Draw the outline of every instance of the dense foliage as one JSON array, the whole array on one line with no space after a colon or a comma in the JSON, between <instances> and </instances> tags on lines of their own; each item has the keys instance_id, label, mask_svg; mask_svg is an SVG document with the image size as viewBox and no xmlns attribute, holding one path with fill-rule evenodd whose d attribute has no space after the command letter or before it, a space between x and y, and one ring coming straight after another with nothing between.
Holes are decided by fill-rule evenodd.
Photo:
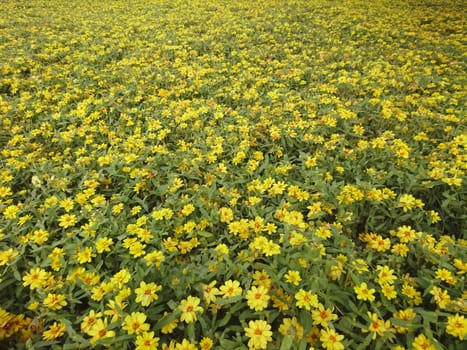
<instances>
[{"instance_id":1,"label":"dense foliage","mask_svg":"<svg viewBox=\"0 0 467 350\"><path fill-rule=\"evenodd\" d=\"M466 11L461 1L375 1L261 0L41 1L1 1L0 7L0 348L23 349L219 349L461 349L467 334L465 275L467 271L466 158Z\"/></svg>"}]
</instances>

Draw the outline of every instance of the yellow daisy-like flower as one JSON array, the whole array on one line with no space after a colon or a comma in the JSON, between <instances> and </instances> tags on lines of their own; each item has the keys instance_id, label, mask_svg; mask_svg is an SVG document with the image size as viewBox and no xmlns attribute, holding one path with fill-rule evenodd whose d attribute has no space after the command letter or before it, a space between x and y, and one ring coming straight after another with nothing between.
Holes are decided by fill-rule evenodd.
<instances>
[{"instance_id":1,"label":"yellow daisy-like flower","mask_svg":"<svg viewBox=\"0 0 467 350\"><path fill-rule=\"evenodd\" d=\"M59 322L60 323L54 322L47 330L43 332L42 337L42 339L47 341L54 340L60 337L64 334L66 330L66 326L63 323Z\"/></svg>"},{"instance_id":2,"label":"yellow daisy-like flower","mask_svg":"<svg viewBox=\"0 0 467 350\"><path fill-rule=\"evenodd\" d=\"M222 293L224 298L227 298L241 295L242 293L242 289L239 282L235 280L227 280L219 289L221 293Z\"/></svg>"},{"instance_id":3,"label":"yellow daisy-like flower","mask_svg":"<svg viewBox=\"0 0 467 350\"><path fill-rule=\"evenodd\" d=\"M149 330L150 326L149 324L145 323L147 317L144 313L138 312L132 312L131 314L126 317L125 318L121 328L126 331L127 331L128 334L140 334Z\"/></svg>"},{"instance_id":4,"label":"yellow daisy-like flower","mask_svg":"<svg viewBox=\"0 0 467 350\"><path fill-rule=\"evenodd\" d=\"M304 308L309 311L312 307L316 308L319 304L317 295L316 295L309 291L305 291L304 289L300 289L295 295L296 303L297 307L302 308Z\"/></svg>"},{"instance_id":5,"label":"yellow daisy-like flower","mask_svg":"<svg viewBox=\"0 0 467 350\"><path fill-rule=\"evenodd\" d=\"M65 228L66 230L66 228L74 226L77 222L78 221L75 215L71 214L63 214L59 219L59 226Z\"/></svg>"},{"instance_id":6,"label":"yellow daisy-like flower","mask_svg":"<svg viewBox=\"0 0 467 350\"><path fill-rule=\"evenodd\" d=\"M446 329L446 333L447 333L462 340L466 339L467 331L467 319L462 315L456 314L452 316L449 316L448 319Z\"/></svg>"},{"instance_id":7,"label":"yellow daisy-like flower","mask_svg":"<svg viewBox=\"0 0 467 350\"><path fill-rule=\"evenodd\" d=\"M291 270L289 270L284 276L287 282L297 286L302 279L300 275L299 271Z\"/></svg>"},{"instance_id":8,"label":"yellow daisy-like flower","mask_svg":"<svg viewBox=\"0 0 467 350\"><path fill-rule=\"evenodd\" d=\"M158 347L160 338L156 337L154 337L154 332L144 332L138 335L137 335L135 343L136 345L135 350L156 350Z\"/></svg>"},{"instance_id":9,"label":"yellow daisy-like flower","mask_svg":"<svg viewBox=\"0 0 467 350\"><path fill-rule=\"evenodd\" d=\"M250 308L251 309L257 311L261 311L267 307L270 297L268 294L268 290L264 287L262 286L258 286L260 287L253 286L246 294L247 303Z\"/></svg>"},{"instance_id":10,"label":"yellow daisy-like flower","mask_svg":"<svg viewBox=\"0 0 467 350\"><path fill-rule=\"evenodd\" d=\"M435 350L436 348L432 343L424 334L421 334L417 336L412 343L412 349L415 350Z\"/></svg>"},{"instance_id":11,"label":"yellow daisy-like flower","mask_svg":"<svg viewBox=\"0 0 467 350\"><path fill-rule=\"evenodd\" d=\"M296 317L292 317L294 318L284 318L279 328L279 332L284 335L288 335L293 339L298 341L302 339L304 334L304 328L301 326Z\"/></svg>"},{"instance_id":12,"label":"yellow daisy-like flower","mask_svg":"<svg viewBox=\"0 0 467 350\"><path fill-rule=\"evenodd\" d=\"M322 344L322 347L328 350L343 350L344 346L341 342L344 338L344 336L339 334L333 329L324 329L320 331L320 340Z\"/></svg>"},{"instance_id":13,"label":"yellow daisy-like flower","mask_svg":"<svg viewBox=\"0 0 467 350\"><path fill-rule=\"evenodd\" d=\"M245 335L250 338L248 342L248 346L250 350L257 349L267 349L267 343L272 340L272 334L271 327L266 321L262 320L251 320L245 330Z\"/></svg>"},{"instance_id":14,"label":"yellow daisy-like flower","mask_svg":"<svg viewBox=\"0 0 467 350\"><path fill-rule=\"evenodd\" d=\"M107 319L103 320L102 319L98 319L88 333L92 338L90 342L93 346L97 341L108 338L114 338L115 336L115 331L107 329L108 323Z\"/></svg>"},{"instance_id":15,"label":"yellow daisy-like flower","mask_svg":"<svg viewBox=\"0 0 467 350\"><path fill-rule=\"evenodd\" d=\"M156 293L162 289L162 286L158 285L154 283L147 283L141 280L139 288L135 289L136 298L136 302L140 303L143 306L147 306L154 301L158 300L158 296Z\"/></svg>"},{"instance_id":16,"label":"yellow daisy-like flower","mask_svg":"<svg viewBox=\"0 0 467 350\"><path fill-rule=\"evenodd\" d=\"M355 286L354 289L355 292L358 300L369 301L374 301L375 299L374 292L375 294L375 289L368 289L368 285L364 282L359 285L361 286Z\"/></svg>"},{"instance_id":17,"label":"yellow daisy-like flower","mask_svg":"<svg viewBox=\"0 0 467 350\"><path fill-rule=\"evenodd\" d=\"M332 310L327 308L325 309L323 305L319 304L317 309L313 310L312 309L312 313L313 325L320 325L325 328L329 328L329 321L333 321L338 319L338 316L332 312Z\"/></svg>"},{"instance_id":18,"label":"yellow daisy-like flower","mask_svg":"<svg viewBox=\"0 0 467 350\"><path fill-rule=\"evenodd\" d=\"M196 312L200 312L201 313L203 312L203 308L199 306L200 302L200 299L196 297L190 296L188 296L188 298L181 301L179 306L178 307L178 308L182 313L179 320L189 323L193 322L197 320L197 317Z\"/></svg>"},{"instance_id":19,"label":"yellow daisy-like flower","mask_svg":"<svg viewBox=\"0 0 467 350\"><path fill-rule=\"evenodd\" d=\"M44 306L52 310L59 310L63 308L63 307L67 305L67 302L65 296L66 295L49 293L43 302Z\"/></svg>"}]
</instances>

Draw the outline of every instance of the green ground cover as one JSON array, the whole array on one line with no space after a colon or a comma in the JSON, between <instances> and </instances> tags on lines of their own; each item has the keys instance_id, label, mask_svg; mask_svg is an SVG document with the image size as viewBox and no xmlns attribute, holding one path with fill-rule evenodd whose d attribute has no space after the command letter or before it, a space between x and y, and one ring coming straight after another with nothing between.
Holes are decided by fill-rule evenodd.
<instances>
[{"instance_id":1,"label":"green ground cover","mask_svg":"<svg viewBox=\"0 0 467 350\"><path fill-rule=\"evenodd\" d=\"M344 1L226 0L47 1L0 1L0 349L9 349L281 349L462 349L467 333L465 277L467 271L466 158L466 11L461 1Z\"/></svg>"}]
</instances>

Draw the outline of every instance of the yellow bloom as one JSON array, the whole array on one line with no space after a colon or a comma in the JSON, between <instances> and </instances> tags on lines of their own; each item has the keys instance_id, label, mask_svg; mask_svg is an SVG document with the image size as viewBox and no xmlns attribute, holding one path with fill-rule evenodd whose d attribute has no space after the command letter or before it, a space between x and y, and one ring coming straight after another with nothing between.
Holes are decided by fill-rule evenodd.
<instances>
[{"instance_id":1,"label":"yellow bloom","mask_svg":"<svg viewBox=\"0 0 467 350\"><path fill-rule=\"evenodd\" d=\"M304 289L300 289L295 295L296 303L297 307L302 308L304 308L309 311L313 307L315 308L319 306L318 297L310 291L305 291Z\"/></svg>"},{"instance_id":2,"label":"yellow bloom","mask_svg":"<svg viewBox=\"0 0 467 350\"><path fill-rule=\"evenodd\" d=\"M59 217L59 226L65 228L71 227L75 225L77 222L78 221L75 215L73 214L65 214Z\"/></svg>"},{"instance_id":3,"label":"yellow bloom","mask_svg":"<svg viewBox=\"0 0 467 350\"><path fill-rule=\"evenodd\" d=\"M201 349L202 350L210 350L213 346L213 340L211 338L205 337L203 337L199 344Z\"/></svg>"},{"instance_id":4,"label":"yellow bloom","mask_svg":"<svg viewBox=\"0 0 467 350\"><path fill-rule=\"evenodd\" d=\"M4 218L10 219L12 220L16 218L20 208L18 205L10 205L4 209L3 214L6 217Z\"/></svg>"},{"instance_id":5,"label":"yellow bloom","mask_svg":"<svg viewBox=\"0 0 467 350\"><path fill-rule=\"evenodd\" d=\"M379 319L377 314L375 313L368 312L368 316L370 317L370 324L368 328L369 329L364 330L364 332L373 332L373 336L372 339L376 339L376 335L382 336L387 332L392 330L391 325L389 320L387 321L381 320Z\"/></svg>"},{"instance_id":6,"label":"yellow bloom","mask_svg":"<svg viewBox=\"0 0 467 350\"><path fill-rule=\"evenodd\" d=\"M90 331L97 321L98 318L102 317L102 313L101 312L97 313L96 314L94 310L91 310L88 314L88 315L84 317L82 322L81 323L81 331L87 333Z\"/></svg>"},{"instance_id":7,"label":"yellow bloom","mask_svg":"<svg viewBox=\"0 0 467 350\"><path fill-rule=\"evenodd\" d=\"M137 335L136 340L135 342L136 346L135 350L157 350L159 343L160 338L156 337L154 337L154 332L144 332L142 333Z\"/></svg>"},{"instance_id":8,"label":"yellow bloom","mask_svg":"<svg viewBox=\"0 0 467 350\"><path fill-rule=\"evenodd\" d=\"M42 337L43 340L49 341L54 340L61 336L65 334L66 329L65 324L61 323L54 322L51 326L49 326L47 330L43 332Z\"/></svg>"},{"instance_id":9,"label":"yellow bloom","mask_svg":"<svg viewBox=\"0 0 467 350\"><path fill-rule=\"evenodd\" d=\"M136 298L136 302L140 303L143 306L147 306L154 301L158 300L158 296L156 293L162 289L162 286L152 283L147 284L143 281L141 281L140 284L139 288L135 289Z\"/></svg>"},{"instance_id":10,"label":"yellow bloom","mask_svg":"<svg viewBox=\"0 0 467 350\"><path fill-rule=\"evenodd\" d=\"M393 284L394 282L397 278L394 274L394 270L389 268L389 266L384 266L378 265L377 267L377 271L379 271L378 276L375 280L381 286L385 284Z\"/></svg>"},{"instance_id":11,"label":"yellow bloom","mask_svg":"<svg viewBox=\"0 0 467 350\"><path fill-rule=\"evenodd\" d=\"M264 287L262 286L258 286L260 287L253 286L246 294L247 303L250 308L251 309L257 311L261 311L267 307L270 297L268 294L268 290Z\"/></svg>"},{"instance_id":12,"label":"yellow bloom","mask_svg":"<svg viewBox=\"0 0 467 350\"><path fill-rule=\"evenodd\" d=\"M220 221L224 223L230 223L232 220L233 222L234 217L232 209L224 207L223 207L219 209Z\"/></svg>"},{"instance_id":13,"label":"yellow bloom","mask_svg":"<svg viewBox=\"0 0 467 350\"><path fill-rule=\"evenodd\" d=\"M374 292L375 294L375 289L368 289L367 284L364 282L359 285L361 286L356 286L355 285L354 290L357 295L357 299L359 300L368 301L374 301L375 299Z\"/></svg>"},{"instance_id":14,"label":"yellow bloom","mask_svg":"<svg viewBox=\"0 0 467 350\"><path fill-rule=\"evenodd\" d=\"M291 270L289 270L284 276L286 281L289 283L291 283L294 285L298 285L301 280L301 279L299 271Z\"/></svg>"},{"instance_id":15,"label":"yellow bloom","mask_svg":"<svg viewBox=\"0 0 467 350\"><path fill-rule=\"evenodd\" d=\"M239 282L235 280L228 280L219 288L221 293L223 294L223 298L227 298L241 295L242 293L242 289Z\"/></svg>"},{"instance_id":16,"label":"yellow bloom","mask_svg":"<svg viewBox=\"0 0 467 350\"><path fill-rule=\"evenodd\" d=\"M107 319L103 320L102 319L98 319L92 327L88 333L88 335L92 337L93 338L89 341L93 346L97 341L108 338L114 338L115 336L115 331L107 329L108 323Z\"/></svg>"},{"instance_id":17,"label":"yellow bloom","mask_svg":"<svg viewBox=\"0 0 467 350\"><path fill-rule=\"evenodd\" d=\"M467 333L467 319L462 315L457 314L455 315L449 316L447 321L446 332L447 333L455 337L457 337L461 340L465 340Z\"/></svg>"},{"instance_id":18,"label":"yellow bloom","mask_svg":"<svg viewBox=\"0 0 467 350\"><path fill-rule=\"evenodd\" d=\"M175 346L174 350L197 350L197 349L196 345L192 343L186 339L183 339L181 343L179 343L175 344Z\"/></svg>"},{"instance_id":19,"label":"yellow bloom","mask_svg":"<svg viewBox=\"0 0 467 350\"><path fill-rule=\"evenodd\" d=\"M52 310L59 310L63 308L63 307L67 305L67 302L65 296L61 294L57 294L49 293L43 302L44 306Z\"/></svg>"},{"instance_id":20,"label":"yellow bloom","mask_svg":"<svg viewBox=\"0 0 467 350\"><path fill-rule=\"evenodd\" d=\"M421 334L417 336L412 343L412 349L415 350L436 350L436 347L428 340L424 334Z\"/></svg>"},{"instance_id":21,"label":"yellow bloom","mask_svg":"<svg viewBox=\"0 0 467 350\"><path fill-rule=\"evenodd\" d=\"M149 324L145 323L147 317L144 313L138 312L132 312L130 315L126 316L122 325L122 329L126 331L127 331L128 334L140 334L149 330L150 326Z\"/></svg>"},{"instance_id":22,"label":"yellow bloom","mask_svg":"<svg viewBox=\"0 0 467 350\"><path fill-rule=\"evenodd\" d=\"M201 284L201 285L203 292L203 297L206 304L209 304L217 299L217 295L220 293L219 289L215 287L215 286L217 282L216 281L212 281L211 283L207 285L205 284Z\"/></svg>"},{"instance_id":23,"label":"yellow bloom","mask_svg":"<svg viewBox=\"0 0 467 350\"><path fill-rule=\"evenodd\" d=\"M296 317L292 317L294 318L284 318L279 328L279 332L283 335L288 335L294 340L300 341L303 337L304 330L302 326L301 326Z\"/></svg>"},{"instance_id":24,"label":"yellow bloom","mask_svg":"<svg viewBox=\"0 0 467 350\"><path fill-rule=\"evenodd\" d=\"M433 296L433 298L436 303L441 309L445 309L449 306L451 302L451 298L447 290L443 290L440 288L436 286L434 286L430 292Z\"/></svg>"},{"instance_id":25,"label":"yellow bloom","mask_svg":"<svg viewBox=\"0 0 467 350\"><path fill-rule=\"evenodd\" d=\"M203 312L203 308L199 306L200 302L200 299L196 297L190 296L188 296L188 298L181 301L178 307L178 308L182 313L179 320L189 323L193 322L197 320L197 317L196 312L200 312L201 313Z\"/></svg>"},{"instance_id":26,"label":"yellow bloom","mask_svg":"<svg viewBox=\"0 0 467 350\"><path fill-rule=\"evenodd\" d=\"M161 332L164 334L170 334L174 331L178 324L178 320L176 319L174 319L174 320L168 323L164 326L162 327ZM164 312L163 317L167 317L168 313L169 312Z\"/></svg>"},{"instance_id":27,"label":"yellow bloom","mask_svg":"<svg viewBox=\"0 0 467 350\"><path fill-rule=\"evenodd\" d=\"M249 321L248 327L245 328L245 335L250 338L248 342L248 346L250 350L259 349L267 349L267 343L272 340L272 336L271 327L266 321L262 320Z\"/></svg>"},{"instance_id":28,"label":"yellow bloom","mask_svg":"<svg viewBox=\"0 0 467 350\"><path fill-rule=\"evenodd\" d=\"M332 310L327 308L325 309L323 305L319 303L318 308L319 309L312 310L312 313L313 325L320 325L325 328L329 328L329 322L333 321L338 319L338 316L332 312Z\"/></svg>"},{"instance_id":29,"label":"yellow bloom","mask_svg":"<svg viewBox=\"0 0 467 350\"><path fill-rule=\"evenodd\" d=\"M0 266L4 266L8 264L8 263L19 255L19 253L15 250L11 248L10 248L7 250L0 251Z\"/></svg>"},{"instance_id":30,"label":"yellow bloom","mask_svg":"<svg viewBox=\"0 0 467 350\"><path fill-rule=\"evenodd\" d=\"M339 334L333 329L324 329L320 331L320 340L322 343L322 347L328 350L343 350L344 346L341 342L344 338L344 336Z\"/></svg>"},{"instance_id":31,"label":"yellow bloom","mask_svg":"<svg viewBox=\"0 0 467 350\"><path fill-rule=\"evenodd\" d=\"M98 239L97 239L95 243L96 251L100 254L104 252L110 252L111 249L110 248L113 243L113 240L110 238L106 237L102 237Z\"/></svg>"}]
</instances>

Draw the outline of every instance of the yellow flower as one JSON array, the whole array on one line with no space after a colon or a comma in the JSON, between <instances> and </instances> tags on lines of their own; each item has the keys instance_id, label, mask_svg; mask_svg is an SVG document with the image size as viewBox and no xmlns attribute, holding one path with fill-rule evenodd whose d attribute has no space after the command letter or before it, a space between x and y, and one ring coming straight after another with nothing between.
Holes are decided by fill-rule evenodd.
<instances>
[{"instance_id":1,"label":"yellow flower","mask_svg":"<svg viewBox=\"0 0 467 350\"><path fill-rule=\"evenodd\" d=\"M455 337L457 337L461 340L465 340L467 333L467 320L463 315L455 314L456 315L449 316L447 321L446 332L447 333Z\"/></svg>"},{"instance_id":2,"label":"yellow flower","mask_svg":"<svg viewBox=\"0 0 467 350\"><path fill-rule=\"evenodd\" d=\"M452 285L456 284L457 280L449 270L443 268L439 268L436 272L436 278L442 281L444 281Z\"/></svg>"},{"instance_id":3,"label":"yellow flower","mask_svg":"<svg viewBox=\"0 0 467 350\"><path fill-rule=\"evenodd\" d=\"M20 208L18 205L10 205L4 209L3 214L6 217L4 218L10 219L12 220L16 218Z\"/></svg>"},{"instance_id":4,"label":"yellow flower","mask_svg":"<svg viewBox=\"0 0 467 350\"><path fill-rule=\"evenodd\" d=\"M279 328L279 332L283 335L288 335L294 340L300 341L303 337L304 330L302 326L301 326L296 317L292 317L294 318L284 318Z\"/></svg>"},{"instance_id":5,"label":"yellow flower","mask_svg":"<svg viewBox=\"0 0 467 350\"><path fill-rule=\"evenodd\" d=\"M219 288L221 293L223 294L223 298L227 298L241 295L242 293L242 289L239 282L235 280L228 280Z\"/></svg>"},{"instance_id":6,"label":"yellow flower","mask_svg":"<svg viewBox=\"0 0 467 350\"><path fill-rule=\"evenodd\" d=\"M253 286L246 294L247 303L250 308L251 309L257 311L261 311L267 307L270 297L268 294L268 290L264 287L262 286L258 286L260 287Z\"/></svg>"},{"instance_id":7,"label":"yellow flower","mask_svg":"<svg viewBox=\"0 0 467 350\"><path fill-rule=\"evenodd\" d=\"M49 293L43 302L44 306L52 310L59 310L63 308L63 307L67 305L67 302L65 296L61 294L57 294Z\"/></svg>"},{"instance_id":8,"label":"yellow flower","mask_svg":"<svg viewBox=\"0 0 467 350\"><path fill-rule=\"evenodd\" d=\"M160 338L156 337L154 337L154 332L144 332L142 333L137 335L136 340L135 342L136 346L135 350L157 350L159 343Z\"/></svg>"},{"instance_id":9,"label":"yellow flower","mask_svg":"<svg viewBox=\"0 0 467 350\"><path fill-rule=\"evenodd\" d=\"M91 247L87 247L82 250L78 251L76 255L76 259L79 264L90 263L95 255L93 252Z\"/></svg>"},{"instance_id":10,"label":"yellow flower","mask_svg":"<svg viewBox=\"0 0 467 350\"><path fill-rule=\"evenodd\" d=\"M315 308L319 306L318 297L310 291L305 291L304 289L300 289L295 295L296 303L297 307L302 308L304 308L309 311L313 307Z\"/></svg>"},{"instance_id":11,"label":"yellow flower","mask_svg":"<svg viewBox=\"0 0 467 350\"><path fill-rule=\"evenodd\" d=\"M434 286L430 292L433 296L433 298L436 303L441 309L445 309L449 306L451 302L451 298L447 290L443 290L440 288L436 286Z\"/></svg>"},{"instance_id":12,"label":"yellow flower","mask_svg":"<svg viewBox=\"0 0 467 350\"><path fill-rule=\"evenodd\" d=\"M291 270L289 270L284 276L286 281L289 283L291 283L294 285L298 285L301 280L301 279L299 271Z\"/></svg>"},{"instance_id":13,"label":"yellow flower","mask_svg":"<svg viewBox=\"0 0 467 350\"><path fill-rule=\"evenodd\" d=\"M87 333L90 331L97 321L98 318L102 317L102 313L101 312L97 313L93 310L91 310L88 314L88 315L84 317L82 322L81 323L81 331Z\"/></svg>"},{"instance_id":14,"label":"yellow flower","mask_svg":"<svg viewBox=\"0 0 467 350\"><path fill-rule=\"evenodd\" d=\"M412 343L412 349L415 350L436 350L436 347L428 340L424 334L421 334L417 336Z\"/></svg>"},{"instance_id":15,"label":"yellow flower","mask_svg":"<svg viewBox=\"0 0 467 350\"><path fill-rule=\"evenodd\" d=\"M43 340L48 341L54 340L60 337L64 334L66 330L66 326L62 323L60 323L54 322L47 330L43 332L42 337Z\"/></svg>"},{"instance_id":16,"label":"yellow flower","mask_svg":"<svg viewBox=\"0 0 467 350\"><path fill-rule=\"evenodd\" d=\"M233 222L234 217L232 209L224 207L223 207L219 209L220 221L221 222L226 223L230 223L232 220Z\"/></svg>"},{"instance_id":17,"label":"yellow flower","mask_svg":"<svg viewBox=\"0 0 467 350\"><path fill-rule=\"evenodd\" d=\"M267 343L272 340L272 336L271 327L266 321L262 320L251 320L245 330L245 335L250 338L248 342L248 346L250 350L259 349L267 349Z\"/></svg>"},{"instance_id":18,"label":"yellow flower","mask_svg":"<svg viewBox=\"0 0 467 350\"><path fill-rule=\"evenodd\" d=\"M104 252L110 252L111 249L110 248L113 243L113 240L110 238L106 237L102 237L98 239L97 239L95 243L96 251L100 254Z\"/></svg>"},{"instance_id":19,"label":"yellow flower","mask_svg":"<svg viewBox=\"0 0 467 350\"><path fill-rule=\"evenodd\" d=\"M213 340L211 338L205 337L203 338L202 338L199 344L201 349L202 350L210 350L213 346Z\"/></svg>"},{"instance_id":20,"label":"yellow flower","mask_svg":"<svg viewBox=\"0 0 467 350\"><path fill-rule=\"evenodd\" d=\"M93 346L97 341L108 338L112 338L111 339L115 337L115 331L107 329L108 323L107 319L103 320L102 319L98 319L92 327L88 333L88 335L92 337L93 338L89 341Z\"/></svg>"},{"instance_id":21,"label":"yellow flower","mask_svg":"<svg viewBox=\"0 0 467 350\"><path fill-rule=\"evenodd\" d=\"M0 266L4 266L8 264L8 263L19 255L19 253L15 250L11 248L10 248L7 250L0 251Z\"/></svg>"},{"instance_id":22,"label":"yellow flower","mask_svg":"<svg viewBox=\"0 0 467 350\"><path fill-rule=\"evenodd\" d=\"M175 346L174 350L197 350L197 349L196 345L192 343L186 339L183 339L181 343L177 343Z\"/></svg>"},{"instance_id":23,"label":"yellow flower","mask_svg":"<svg viewBox=\"0 0 467 350\"><path fill-rule=\"evenodd\" d=\"M268 275L266 271L262 270L260 271L255 271L252 276L253 280L252 285L258 286L262 286L267 289L270 290L273 282L269 275Z\"/></svg>"},{"instance_id":24,"label":"yellow flower","mask_svg":"<svg viewBox=\"0 0 467 350\"><path fill-rule=\"evenodd\" d=\"M193 322L197 320L197 317L196 312L200 312L201 313L203 312L203 308L199 306L200 300L199 298L191 296L188 296L188 298L181 301L178 307L178 308L182 313L179 320L189 323Z\"/></svg>"},{"instance_id":25,"label":"yellow flower","mask_svg":"<svg viewBox=\"0 0 467 350\"><path fill-rule=\"evenodd\" d=\"M320 340L322 344L322 347L328 350L343 350L344 346L341 342L344 338L344 336L339 334L333 329L324 329L320 331Z\"/></svg>"},{"instance_id":26,"label":"yellow flower","mask_svg":"<svg viewBox=\"0 0 467 350\"><path fill-rule=\"evenodd\" d=\"M182 209L181 212L184 216L188 216L189 215L195 210L195 206L193 204L189 203L190 204L186 204Z\"/></svg>"},{"instance_id":27,"label":"yellow flower","mask_svg":"<svg viewBox=\"0 0 467 350\"><path fill-rule=\"evenodd\" d=\"M357 295L357 299L359 300L368 301L374 301L375 299L374 292L375 294L375 289L368 289L367 284L364 282L359 285L361 286L356 286L355 285L354 290Z\"/></svg>"},{"instance_id":28,"label":"yellow flower","mask_svg":"<svg viewBox=\"0 0 467 350\"><path fill-rule=\"evenodd\" d=\"M217 295L220 293L219 289L215 287L215 286L217 282L216 281L212 281L211 283L207 285L205 284L201 284L201 285L203 292L203 297L206 304L209 304L217 299Z\"/></svg>"},{"instance_id":29,"label":"yellow flower","mask_svg":"<svg viewBox=\"0 0 467 350\"><path fill-rule=\"evenodd\" d=\"M381 291L384 296L389 300L395 299L397 297L397 293L394 286L390 284L385 284L381 285Z\"/></svg>"},{"instance_id":30,"label":"yellow flower","mask_svg":"<svg viewBox=\"0 0 467 350\"><path fill-rule=\"evenodd\" d=\"M150 325L146 323L145 322L147 317L144 313L138 312L132 312L130 315L126 316L122 325L122 329L126 331L127 331L128 334L140 334L149 330Z\"/></svg>"},{"instance_id":31,"label":"yellow flower","mask_svg":"<svg viewBox=\"0 0 467 350\"><path fill-rule=\"evenodd\" d=\"M393 284L397 277L393 275L394 271L394 270L389 268L389 266L384 266L378 265L377 267L377 271L379 271L378 276L375 280L378 283L382 286L386 284Z\"/></svg>"},{"instance_id":32,"label":"yellow flower","mask_svg":"<svg viewBox=\"0 0 467 350\"><path fill-rule=\"evenodd\" d=\"M147 306L154 301L158 300L158 296L156 293L162 289L162 286L152 283L147 284L143 281L141 281L140 284L139 288L135 289L136 298L136 302L140 303L143 306Z\"/></svg>"},{"instance_id":33,"label":"yellow flower","mask_svg":"<svg viewBox=\"0 0 467 350\"><path fill-rule=\"evenodd\" d=\"M319 303L318 308L319 309L312 310L312 313L313 325L320 325L325 328L329 328L329 322L333 321L338 319L338 316L332 312L332 310L327 308L325 309L323 305Z\"/></svg>"},{"instance_id":34,"label":"yellow flower","mask_svg":"<svg viewBox=\"0 0 467 350\"><path fill-rule=\"evenodd\" d=\"M75 215L73 214L65 214L59 217L59 226L65 228L71 227L75 225L77 222L78 221Z\"/></svg>"},{"instance_id":35,"label":"yellow flower","mask_svg":"<svg viewBox=\"0 0 467 350\"><path fill-rule=\"evenodd\" d=\"M375 313L368 312L368 316L370 317L370 324L368 328L369 329L364 330L364 332L373 332L373 334L372 339L376 339L376 335L382 336L387 332L392 330L391 325L389 320L387 321L381 320L379 319L377 314Z\"/></svg>"}]
</instances>

